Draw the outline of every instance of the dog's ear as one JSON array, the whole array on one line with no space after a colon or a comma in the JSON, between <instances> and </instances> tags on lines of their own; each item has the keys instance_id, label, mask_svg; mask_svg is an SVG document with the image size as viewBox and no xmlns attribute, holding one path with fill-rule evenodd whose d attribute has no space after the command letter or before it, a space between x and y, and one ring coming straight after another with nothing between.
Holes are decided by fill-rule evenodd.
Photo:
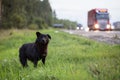
<instances>
[{"instance_id":1,"label":"dog's ear","mask_svg":"<svg viewBox=\"0 0 120 80\"><path fill-rule=\"evenodd\" d=\"M47 35L50 40L51 38L51 37L48 33Z\"/></svg>"},{"instance_id":2,"label":"dog's ear","mask_svg":"<svg viewBox=\"0 0 120 80\"><path fill-rule=\"evenodd\" d=\"M38 37L42 34L40 32L36 32L36 36Z\"/></svg>"}]
</instances>

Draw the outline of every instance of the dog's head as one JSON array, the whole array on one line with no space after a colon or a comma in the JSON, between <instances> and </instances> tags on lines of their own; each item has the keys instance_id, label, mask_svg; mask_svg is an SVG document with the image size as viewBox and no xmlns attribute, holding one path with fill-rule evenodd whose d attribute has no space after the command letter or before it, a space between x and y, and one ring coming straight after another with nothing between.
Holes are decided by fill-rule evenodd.
<instances>
[{"instance_id":1,"label":"dog's head","mask_svg":"<svg viewBox=\"0 0 120 80\"><path fill-rule=\"evenodd\" d=\"M47 45L48 44L50 39L51 39L51 36L48 34L43 34L39 32L36 32L37 40L36 38L36 43L40 44L41 45Z\"/></svg>"}]
</instances>

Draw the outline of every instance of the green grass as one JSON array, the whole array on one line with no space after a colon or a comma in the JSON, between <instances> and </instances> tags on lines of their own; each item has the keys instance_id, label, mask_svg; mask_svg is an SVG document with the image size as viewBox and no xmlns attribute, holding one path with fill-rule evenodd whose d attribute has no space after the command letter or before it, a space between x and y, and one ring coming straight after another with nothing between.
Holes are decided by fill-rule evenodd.
<instances>
[{"instance_id":1,"label":"green grass","mask_svg":"<svg viewBox=\"0 0 120 80\"><path fill-rule=\"evenodd\" d=\"M0 36L0 80L119 80L120 78L120 45L110 45L103 43L99 43L80 36L73 35L52 29L46 30L41 30L40 32L44 33L48 33L50 34L52 38L49 45L48 50L48 55L46 61L46 65L44 66L40 60L37 68L34 68L32 63L30 61L28 62L29 66L28 68L22 68L21 64L20 64L18 55L19 55L18 51L20 46L24 43L33 42L34 42L36 38L35 33L37 31L33 30L18 30L12 29L14 30L5 30L7 31L2 30Z\"/></svg>"}]
</instances>

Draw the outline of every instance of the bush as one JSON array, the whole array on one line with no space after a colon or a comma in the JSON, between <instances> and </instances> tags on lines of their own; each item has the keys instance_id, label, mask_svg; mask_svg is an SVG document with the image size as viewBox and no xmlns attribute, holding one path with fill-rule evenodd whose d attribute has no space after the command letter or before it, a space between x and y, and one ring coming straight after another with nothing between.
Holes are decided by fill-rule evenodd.
<instances>
[{"instance_id":1,"label":"bush","mask_svg":"<svg viewBox=\"0 0 120 80\"><path fill-rule=\"evenodd\" d=\"M43 29L47 29L48 27L49 26L45 23L42 23L44 24L40 24L42 25L38 28Z\"/></svg>"},{"instance_id":2,"label":"bush","mask_svg":"<svg viewBox=\"0 0 120 80\"><path fill-rule=\"evenodd\" d=\"M34 18L34 23L38 25L40 29L41 29L45 28L42 26L43 22L44 22L42 18Z\"/></svg>"},{"instance_id":3,"label":"bush","mask_svg":"<svg viewBox=\"0 0 120 80\"><path fill-rule=\"evenodd\" d=\"M44 29L48 28L48 26L42 18L38 17L39 18L33 18L33 22L32 20L33 23L38 25L39 29Z\"/></svg>"},{"instance_id":4,"label":"bush","mask_svg":"<svg viewBox=\"0 0 120 80\"><path fill-rule=\"evenodd\" d=\"M39 29L38 25L36 24L30 24L28 27L28 29L35 30L35 29Z\"/></svg>"}]
</instances>

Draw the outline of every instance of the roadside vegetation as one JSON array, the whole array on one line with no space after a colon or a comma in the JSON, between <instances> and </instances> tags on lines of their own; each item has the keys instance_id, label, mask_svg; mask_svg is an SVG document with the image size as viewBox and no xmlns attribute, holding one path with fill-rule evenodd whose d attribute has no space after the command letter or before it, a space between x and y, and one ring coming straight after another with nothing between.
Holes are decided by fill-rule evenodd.
<instances>
[{"instance_id":1,"label":"roadside vegetation","mask_svg":"<svg viewBox=\"0 0 120 80\"><path fill-rule=\"evenodd\" d=\"M43 65L41 61L39 61L38 66L37 68L34 68L32 63L28 61L29 67L27 68L23 68L20 63L19 61L18 52L19 48L23 43L34 42L36 38L35 32L38 31L38 30L22 30L12 29L10 30L0 30L1 34L0 35L0 80L119 80L120 78L120 45L110 45L103 43L99 43L83 37L69 34L58 30L53 29L43 30L39 30L40 32L44 33L48 33L50 34L52 38L49 45L48 50L48 55L46 61L46 65Z\"/></svg>"}]
</instances>

